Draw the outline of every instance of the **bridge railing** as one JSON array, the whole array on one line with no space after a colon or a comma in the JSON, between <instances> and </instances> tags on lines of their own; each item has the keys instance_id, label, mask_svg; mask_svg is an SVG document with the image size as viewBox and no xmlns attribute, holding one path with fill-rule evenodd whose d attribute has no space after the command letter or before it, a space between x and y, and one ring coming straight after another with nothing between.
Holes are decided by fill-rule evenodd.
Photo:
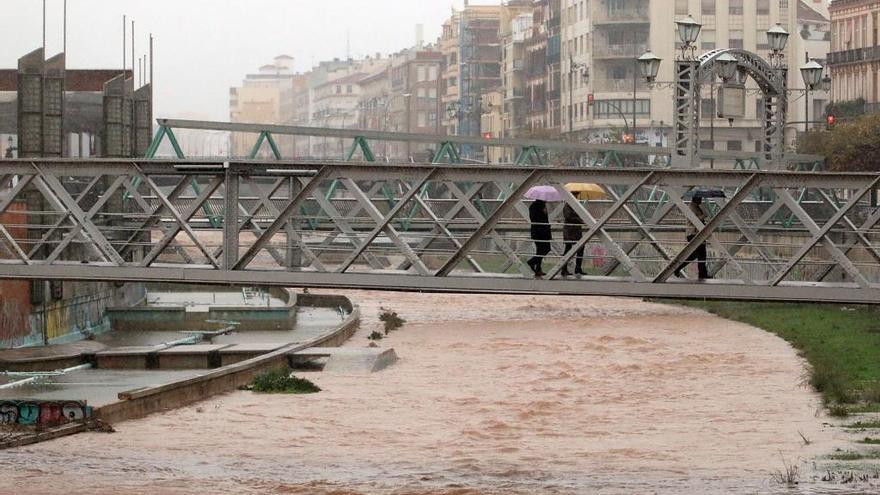
<instances>
[{"instance_id":1,"label":"bridge railing","mask_svg":"<svg viewBox=\"0 0 880 495\"><path fill-rule=\"evenodd\" d=\"M645 169L607 169L326 162L112 161L0 160L0 277L175 281L439 290L513 291L815 300L880 301L880 210L869 202L880 181L876 174ZM546 212L553 237L538 281L528 261L535 255L528 192L542 185L552 197ZM700 283L691 259L707 247L710 283ZM582 200L570 191L572 183L599 186L592 199ZM707 196L698 210L688 202L692 195ZM2 216L13 202L21 203L14 216ZM584 276L563 277L579 263ZM578 221L563 216L565 205Z\"/></svg>"}]
</instances>

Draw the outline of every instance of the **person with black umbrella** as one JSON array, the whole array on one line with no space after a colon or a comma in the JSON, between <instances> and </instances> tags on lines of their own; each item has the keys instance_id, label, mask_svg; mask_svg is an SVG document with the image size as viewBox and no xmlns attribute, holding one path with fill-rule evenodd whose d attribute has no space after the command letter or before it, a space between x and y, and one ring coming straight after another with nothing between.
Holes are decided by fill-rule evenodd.
<instances>
[{"instance_id":1,"label":"person with black umbrella","mask_svg":"<svg viewBox=\"0 0 880 495\"><path fill-rule=\"evenodd\" d=\"M707 247L705 243L701 243L696 249L675 271L675 277L684 278L681 270L687 266L691 261L696 261L698 266L698 279L704 280L713 278L708 274L707 257L708 259ZM688 205L690 210L699 220L704 225L706 224L707 216L702 207L702 202L704 194L697 193L693 197ZM687 242L689 243L698 235L698 229L693 224L689 223L686 235Z\"/></svg>"}]
</instances>

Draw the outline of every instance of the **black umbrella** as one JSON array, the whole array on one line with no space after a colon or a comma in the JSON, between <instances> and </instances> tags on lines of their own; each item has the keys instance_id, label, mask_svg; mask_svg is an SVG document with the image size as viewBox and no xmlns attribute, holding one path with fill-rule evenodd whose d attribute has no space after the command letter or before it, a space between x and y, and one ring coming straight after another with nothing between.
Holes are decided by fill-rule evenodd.
<instances>
[{"instance_id":1,"label":"black umbrella","mask_svg":"<svg viewBox=\"0 0 880 495\"><path fill-rule=\"evenodd\" d=\"M726 195L723 190L717 189L700 189L691 191L685 195L685 198L726 198Z\"/></svg>"}]
</instances>

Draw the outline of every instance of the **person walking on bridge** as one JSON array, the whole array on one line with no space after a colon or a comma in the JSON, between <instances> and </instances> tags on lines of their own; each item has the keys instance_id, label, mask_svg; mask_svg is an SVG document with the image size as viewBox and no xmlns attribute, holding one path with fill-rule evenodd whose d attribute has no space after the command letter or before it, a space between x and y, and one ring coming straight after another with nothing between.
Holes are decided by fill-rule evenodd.
<instances>
[{"instance_id":1,"label":"person walking on bridge","mask_svg":"<svg viewBox=\"0 0 880 495\"><path fill-rule=\"evenodd\" d=\"M534 273L537 278L543 277L545 274L542 269L543 258L550 253L551 249L552 234L548 211L546 202L538 199L533 201L529 208L529 214L531 226L530 231L531 237L535 244L535 256L530 259L527 263Z\"/></svg>"},{"instance_id":2,"label":"person walking on bridge","mask_svg":"<svg viewBox=\"0 0 880 495\"><path fill-rule=\"evenodd\" d=\"M707 261L708 256L707 251L707 247L705 243L701 243L696 249L675 271L676 277L683 278L681 271L684 268L691 262L696 260L698 267L698 276L700 280L712 279L708 272ZM707 216L702 207L702 197L698 196L694 196L688 205L690 209L704 226L707 220ZM686 240L689 243L698 235L698 228L688 221L689 225L686 234Z\"/></svg>"},{"instance_id":3,"label":"person walking on bridge","mask_svg":"<svg viewBox=\"0 0 880 495\"><path fill-rule=\"evenodd\" d=\"M583 220L571 206L566 204L563 210L564 225L563 228L563 237L565 246L563 255L567 254L573 249L575 245L583 236ZM582 265L586 246L583 246L577 251L575 261L575 275L584 275ZM561 275L565 277L570 275L567 264L562 270Z\"/></svg>"}]
</instances>

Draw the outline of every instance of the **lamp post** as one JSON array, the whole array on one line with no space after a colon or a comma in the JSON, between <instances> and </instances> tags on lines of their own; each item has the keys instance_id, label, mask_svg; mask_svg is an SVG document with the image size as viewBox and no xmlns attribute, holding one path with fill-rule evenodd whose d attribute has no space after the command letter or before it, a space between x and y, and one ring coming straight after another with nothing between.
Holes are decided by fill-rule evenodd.
<instances>
[{"instance_id":1,"label":"lamp post","mask_svg":"<svg viewBox=\"0 0 880 495\"><path fill-rule=\"evenodd\" d=\"M674 124L675 143L673 154L673 166L697 166L698 151L697 106L699 101L700 77L699 62L696 57L696 42L702 26L689 15L684 19L675 22L682 53L676 58L675 79L673 83L676 113ZM772 94L764 94L764 115L767 144L765 150L768 159L775 164L780 164L784 150L782 133L784 128L785 118L784 105L780 111L779 99L784 97L786 74L783 54L789 35L779 24L766 31L771 51L770 58L772 67L775 71L773 85L780 89ZM713 81L716 75L726 81L732 78L745 79L737 66L737 58L726 52L715 58L716 63ZM639 68L651 87L655 85L661 59L649 51L638 59ZM813 88L820 83L821 71L814 81Z\"/></svg>"},{"instance_id":2,"label":"lamp post","mask_svg":"<svg viewBox=\"0 0 880 495\"><path fill-rule=\"evenodd\" d=\"M808 60L808 62L801 66L800 70L805 86L805 111L805 132L809 132L809 117L810 91L819 88L822 83L822 77L824 70L823 66L818 63L814 60Z\"/></svg>"},{"instance_id":3,"label":"lamp post","mask_svg":"<svg viewBox=\"0 0 880 495\"><path fill-rule=\"evenodd\" d=\"M569 102L569 109L568 113L569 121L569 133L574 133L573 124L573 117L574 113L573 100L573 89L575 71L579 72L583 81L586 82L589 80L589 69L586 64L574 62L573 55L569 54L569 75L568 80Z\"/></svg>"}]
</instances>

